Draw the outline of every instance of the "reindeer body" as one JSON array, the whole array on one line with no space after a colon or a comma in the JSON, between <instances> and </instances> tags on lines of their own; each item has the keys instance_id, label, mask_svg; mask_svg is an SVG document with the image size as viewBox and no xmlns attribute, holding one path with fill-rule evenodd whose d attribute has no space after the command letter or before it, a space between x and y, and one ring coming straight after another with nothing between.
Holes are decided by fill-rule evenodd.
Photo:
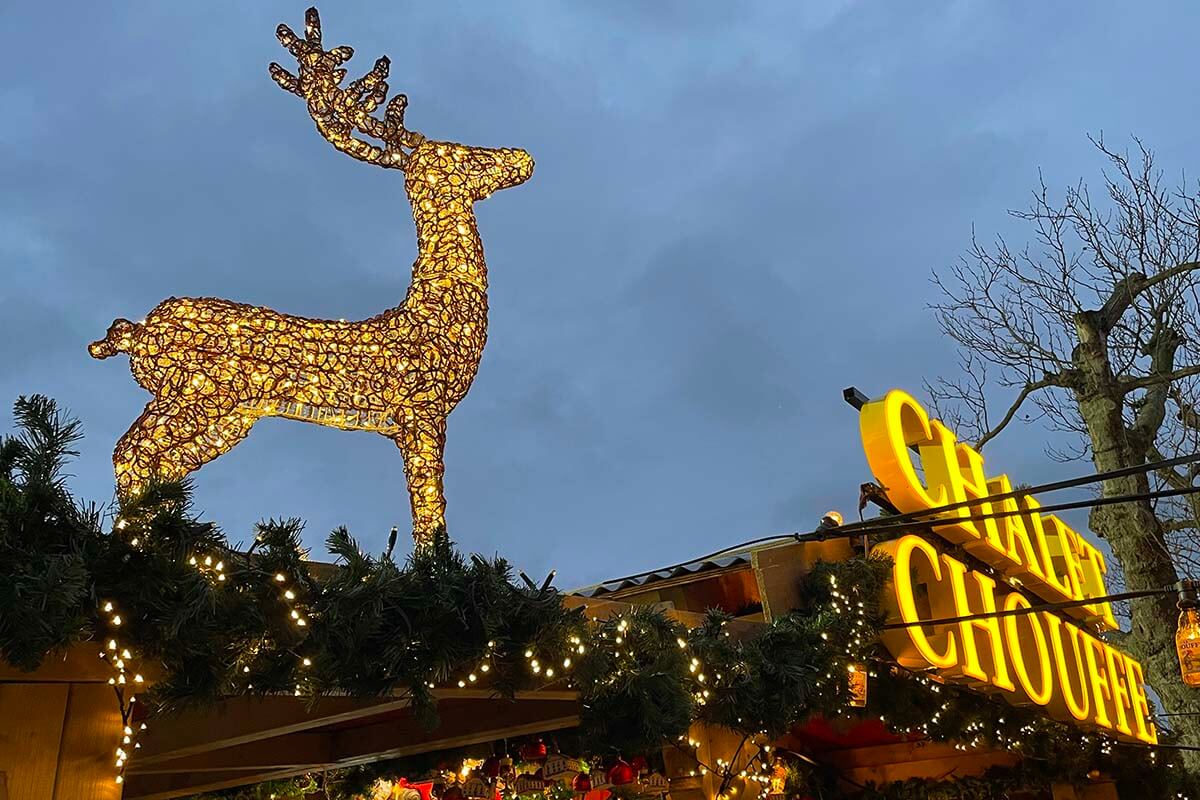
<instances>
[{"instance_id":1,"label":"reindeer body","mask_svg":"<svg viewBox=\"0 0 1200 800\"><path fill-rule=\"evenodd\" d=\"M405 95L391 99L382 120L372 115L387 96L388 59L380 58L366 75L342 88L346 70L338 68L354 54L350 47L323 48L318 11L308 9L303 39L281 24L276 35L298 61L298 76L272 63L271 75L282 88L304 98L320 133L339 150L368 163L402 171L417 230L418 254L409 291L402 305L367 320L352 322L300 318L258 307L212 298L168 298L139 323L116 319L105 338L89 346L97 359L128 352L135 380L155 396L117 445L113 456L119 492L129 496L153 478L177 479L234 447L261 417L278 416L344 429L373 431L392 438L402 451L417 543L426 544L444 524L443 457L447 416L468 391L478 368L487 333L487 272L472 205L495 191L522 183L532 174L533 160L519 149L488 149L428 140L404 126ZM382 147L358 138L358 132L382 141Z\"/></svg>"},{"instance_id":2,"label":"reindeer body","mask_svg":"<svg viewBox=\"0 0 1200 800\"><path fill-rule=\"evenodd\" d=\"M117 445L113 458L120 492L137 491L149 478L180 478L233 447L261 417L276 416L345 429L374 431L393 439L403 453L417 541L425 541L445 522L442 482L446 418L471 387L487 337L487 271L472 204L494 190L522 182L532 173L533 161L524 151L487 149L424 140L406 157L406 188L417 229L418 255L408 293L402 305L365 320L352 322L303 318L216 298L171 298L158 305L141 324L115 320L106 337L89 347L97 359L126 351L135 380L155 396Z\"/></svg>"}]
</instances>

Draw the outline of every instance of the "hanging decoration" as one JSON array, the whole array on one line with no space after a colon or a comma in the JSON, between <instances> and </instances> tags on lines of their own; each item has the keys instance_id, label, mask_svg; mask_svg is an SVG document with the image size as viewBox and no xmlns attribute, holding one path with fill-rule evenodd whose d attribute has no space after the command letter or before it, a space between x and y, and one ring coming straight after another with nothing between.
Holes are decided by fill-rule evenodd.
<instances>
[{"instance_id":1,"label":"hanging decoration","mask_svg":"<svg viewBox=\"0 0 1200 800\"><path fill-rule=\"evenodd\" d=\"M607 770L595 764L588 774L588 782L590 786L590 790L594 792L601 792L610 790L613 787L608 778Z\"/></svg>"},{"instance_id":2,"label":"hanging decoration","mask_svg":"<svg viewBox=\"0 0 1200 800\"><path fill-rule=\"evenodd\" d=\"M366 75L342 87L351 47L323 48L319 13L309 8L303 39L281 24L277 36L298 62L297 76L272 63L271 75L282 88L304 99L320 133L338 150L370 164L402 171L416 226L419 253L404 303L361 322L309 319L216 298L170 298L137 323L117 318L102 339L88 346L92 356L102 359L126 352L135 381L155 395L115 448L114 465L120 493L138 493L153 479L177 480L228 451L245 438L259 418L280 417L343 429L377 432L393 440L403 455L417 543L425 546L444 524L443 457L447 416L468 391L480 362L487 329L487 272L473 205L493 192L522 183L532 175L533 161L525 150L484 148L431 140L405 126L406 96L399 94L388 103L382 120L372 115L387 97L389 60L381 57ZM356 132L381 141L381 145L368 144Z\"/></svg>"},{"instance_id":3,"label":"hanging decoration","mask_svg":"<svg viewBox=\"0 0 1200 800\"><path fill-rule=\"evenodd\" d=\"M490 784L478 775L474 775L467 780L461 786L462 794L470 800L475 800L483 798L491 798L494 794L494 790Z\"/></svg>"},{"instance_id":4,"label":"hanging decoration","mask_svg":"<svg viewBox=\"0 0 1200 800\"><path fill-rule=\"evenodd\" d=\"M540 738L521 747L520 754L521 758L526 761L543 761L547 759L548 752L546 744Z\"/></svg>"},{"instance_id":5,"label":"hanging decoration","mask_svg":"<svg viewBox=\"0 0 1200 800\"><path fill-rule=\"evenodd\" d=\"M578 760L569 758L557 752L546 758L543 768L543 776L547 781L564 782L569 782L578 771Z\"/></svg>"},{"instance_id":6,"label":"hanging decoration","mask_svg":"<svg viewBox=\"0 0 1200 800\"><path fill-rule=\"evenodd\" d=\"M622 759L618 759L607 771L608 782L614 786L622 786L633 783L637 777L637 773L633 766Z\"/></svg>"},{"instance_id":7,"label":"hanging decoration","mask_svg":"<svg viewBox=\"0 0 1200 800\"><path fill-rule=\"evenodd\" d=\"M1180 583L1179 614L1175 639L1182 679L1185 685L1195 688L1200 686L1200 598L1198 594L1199 585L1194 581L1184 581Z\"/></svg>"},{"instance_id":8,"label":"hanging decoration","mask_svg":"<svg viewBox=\"0 0 1200 800\"><path fill-rule=\"evenodd\" d=\"M848 664L848 681L850 696L849 704L856 708L866 708L868 699L868 669L865 664L860 663Z\"/></svg>"},{"instance_id":9,"label":"hanging decoration","mask_svg":"<svg viewBox=\"0 0 1200 800\"><path fill-rule=\"evenodd\" d=\"M133 752L141 747L140 739L147 727L146 723L135 721L134 715L139 692L144 688L145 680L142 674L134 668L134 654L118 640L124 619L112 601L104 601L100 607L101 619L105 620L109 629L105 646L99 651L99 657L113 669L114 675L108 679L108 683L113 689L120 713L121 728L118 734L119 741L114 748L115 783L124 784L126 765Z\"/></svg>"},{"instance_id":10,"label":"hanging decoration","mask_svg":"<svg viewBox=\"0 0 1200 800\"><path fill-rule=\"evenodd\" d=\"M769 785L768 800L778 800L784 796L785 789L788 773L786 765L782 759L776 758L773 763L769 780Z\"/></svg>"},{"instance_id":11,"label":"hanging decoration","mask_svg":"<svg viewBox=\"0 0 1200 800\"><path fill-rule=\"evenodd\" d=\"M516 794L521 795L540 793L545 789L546 784L544 780L535 773L522 773L516 780L513 785L513 790Z\"/></svg>"},{"instance_id":12,"label":"hanging decoration","mask_svg":"<svg viewBox=\"0 0 1200 800\"><path fill-rule=\"evenodd\" d=\"M589 773L585 772L579 772L574 777L571 785L574 792L578 794L585 794L593 790L593 785Z\"/></svg>"},{"instance_id":13,"label":"hanging decoration","mask_svg":"<svg viewBox=\"0 0 1200 800\"><path fill-rule=\"evenodd\" d=\"M667 778L658 772L651 772L639 781L639 794L655 797L660 797L665 796L669 789L669 782Z\"/></svg>"}]
</instances>

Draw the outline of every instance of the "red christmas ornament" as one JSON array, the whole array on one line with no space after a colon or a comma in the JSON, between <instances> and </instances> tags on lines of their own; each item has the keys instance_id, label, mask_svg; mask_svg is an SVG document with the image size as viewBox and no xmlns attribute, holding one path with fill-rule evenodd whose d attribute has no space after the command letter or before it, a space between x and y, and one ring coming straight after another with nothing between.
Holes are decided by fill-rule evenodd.
<instances>
[{"instance_id":1,"label":"red christmas ornament","mask_svg":"<svg viewBox=\"0 0 1200 800\"><path fill-rule=\"evenodd\" d=\"M547 746L540 738L537 741L523 745L520 750L521 759L528 762L539 761L544 761L547 757Z\"/></svg>"},{"instance_id":2,"label":"red christmas ornament","mask_svg":"<svg viewBox=\"0 0 1200 800\"><path fill-rule=\"evenodd\" d=\"M575 793L580 793L585 794L593 789L590 777L586 772L579 772L574 778L572 782L572 788Z\"/></svg>"},{"instance_id":3,"label":"red christmas ornament","mask_svg":"<svg viewBox=\"0 0 1200 800\"><path fill-rule=\"evenodd\" d=\"M639 755L632 758L629 765L635 770L636 774L640 774L649 770L649 768L647 759L643 756Z\"/></svg>"},{"instance_id":4,"label":"red christmas ornament","mask_svg":"<svg viewBox=\"0 0 1200 800\"><path fill-rule=\"evenodd\" d=\"M608 771L608 780L613 786L626 785L632 783L636 780L637 774L632 765L619 758Z\"/></svg>"},{"instance_id":5,"label":"red christmas ornament","mask_svg":"<svg viewBox=\"0 0 1200 800\"><path fill-rule=\"evenodd\" d=\"M501 764L498 757L493 756L485 760L481 767L482 774L490 779L493 779L499 776Z\"/></svg>"}]
</instances>

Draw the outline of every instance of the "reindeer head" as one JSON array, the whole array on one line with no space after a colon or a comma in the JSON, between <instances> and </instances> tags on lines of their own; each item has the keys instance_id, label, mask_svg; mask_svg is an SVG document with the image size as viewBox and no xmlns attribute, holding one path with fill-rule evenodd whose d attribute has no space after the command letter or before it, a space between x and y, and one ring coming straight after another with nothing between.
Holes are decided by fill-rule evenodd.
<instances>
[{"instance_id":1,"label":"reindeer head","mask_svg":"<svg viewBox=\"0 0 1200 800\"><path fill-rule=\"evenodd\" d=\"M447 197L464 196L473 201L485 198L495 191L520 184L529 178L533 169L533 160L525 150L507 148L495 149L474 147L448 142L438 142L426 140L410 152L406 164L407 182L411 193Z\"/></svg>"},{"instance_id":2,"label":"reindeer head","mask_svg":"<svg viewBox=\"0 0 1200 800\"><path fill-rule=\"evenodd\" d=\"M387 103L382 121L372 115L387 97L390 60L381 56L367 74L341 87L347 71L339 67L353 56L353 49L343 45L327 51L322 48L320 19L316 8L306 11L305 37L300 39L287 25L281 24L276 31L280 41L298 61L298 75L293 75L275 62L270 64L271 77L284 89L306 99L309 112L323 137L339 150L365 162L405 171L410 195L436 195L462 197L474 202L498 190L523 183L532 174L533 160L525 150L477 148L450 142L431 141L404 126L407 97L399 93ZM356 137L356 132L381 141L382 147Z\"/></svg>"}]
</instances>

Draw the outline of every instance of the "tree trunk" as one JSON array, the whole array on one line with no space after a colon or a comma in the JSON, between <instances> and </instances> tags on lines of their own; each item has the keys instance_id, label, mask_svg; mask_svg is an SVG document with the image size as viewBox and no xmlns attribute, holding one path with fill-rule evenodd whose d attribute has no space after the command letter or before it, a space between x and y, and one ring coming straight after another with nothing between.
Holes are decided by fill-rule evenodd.
<instances>
[{"instance_id":1,"label":"tree trunk","mask_svg":"<svg viewBox=\"0 0 1200 800\"><path fill-rule=\"evenodd\" d=\"M1124 396L1110 370L1105 333L1094 316L1084 313L1077 320L1079 344L1073 356L1080 384L1074 388L1079 410L1088 430L1096 471L1105 472L1147 463L1147 445L1129 431L1123 416ZM1169 714L1193 714L1197 716L1172 716L1168 722L1185 744L1200 745L1200 693L1183 685L1173 640L1178 612L1174 595L1160 595L1131 601L1132 631L1126 641L1131 652L1142 661L1147 679ZM1163 529L1148 499L1093 508L1089 519L1092 530L1107 541L1122 568L1128 591L1168 588L1180 579L1166 546ZM1139 494L1150 492L1149 476L1144 472L1102 482L1103 496ZM1184 762L1194 774L1200 775L1200 753L1181 751Z\"/></svg>"}]
</instances>

